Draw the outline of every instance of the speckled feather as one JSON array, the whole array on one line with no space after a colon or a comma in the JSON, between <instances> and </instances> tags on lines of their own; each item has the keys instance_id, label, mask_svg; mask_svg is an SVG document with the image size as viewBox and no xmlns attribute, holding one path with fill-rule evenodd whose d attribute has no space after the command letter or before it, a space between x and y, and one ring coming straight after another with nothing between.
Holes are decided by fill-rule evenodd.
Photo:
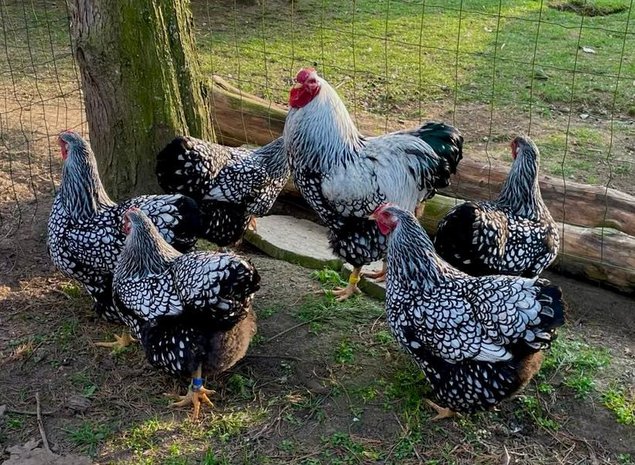
<instances>
[{"instance_id":1,"label":"speckled feather","mask_svg":"<svg viewBox=\"0 0 635 465\"><path fill-rule=\"evenodd\" d=\"M307 202L312 207L329 229L329 241L334 253L353 265L359 267L383 257L385 253L385 241L374 223L366 218L377 206L387 201L397 204L409 210L414 210L418 203L433 196L438 188L447 186L452 173L462 156L462 137L455 128L441 123L429 123L416 130L398 132L379 137L366 138L359 133L339 96L325 80L318 77L320 92L303 108L291 108L286 121L283 135L295 184Z\"/></svg>"},{"instance_id":2,"label":"speckled feather","mask_svg":"<svg viewBox=\"0 0 635 465\"><path fill-rule=\"evenodd\" d=\"M136 197L118 204L110 200L100 181L95 158L86 141L75 133L67 132L60 136L68 138L68 157L64 164L61 186L54 200L48 223L47 247L54 265L64 274L79 281L95 301L95 311L104 318L113 322L123 322L122 317L112 300L111 284L117 258L123 247L125 236L121 228L122 213L132 206L141 208L158 227L161 235L169 242L182 251L189 250L195 243L199 227L198 208L192 200L181 195L151 195Z\"/></svg>"},{"instance_id":3,"label":"speckled feather","mask_svg":"<svg viewBox=\"0 0 635 465\"><path fill-rule=\"evenodd\" d=\"M559 246L558 228L542 199L537 177L539 162L539 150L529 138L519 136L516 140L519 152L498 198L493 201L467 202L452 209L440 222L435 239L435 246L438 253L452 265L472 275L478 276L497 273L519 275L530 277L538 275L556 259Z\"/></svg>"},{"instance_id":4,"label":"speckled feather","mask_svg":"<svg viewBox=\"0 0 635 465\"><path fill-rule=\"evenodd\" d=\"M221 246L229 245L241 239L251 216L264 216L270 209L289 178L289 169L282 138L255 150L226 147L190 137L178 137L167 146L157 157L157 175L159 183L166 192L187 194L199 202L204 227L203 237Z\"/></svg>"},{"instance_id":5,"label":"speckled feather","mask_svg":"<svg viewBox=\"0 0 635 465\"><path fill-rule=\"evenodd\" d=\"M246 350L246 345L230 349L225 345L236 343L235 336L243 342L243 332L252 333L255 329L255 321L251 307L254 293L258 290L260 278L254 267L247 261L231 253L196 252L182 255L166 243L146 216L138 211L127 212L132 227L114 274L113 291L118 305L128 317L136 323L131 327L137 330L150 363L172 374L189 376L198 363L224 367L224 360L233 358L226 350L239 351ZM217 370L212 366L207 366L206 371Z\"/></svg>"},{"instance_id":6,"label":"speckled feather","mask_svg":"<svg viewBox=\"0 0 635 465\"><path fill-rule=\"evenodd\" d=\"M514 393L528 381L524 368L535 353L549 347L555 336L555 329L564 323L564 304L561 299L561 291L544 280L499 275L480 277L472 277L456 269L435 254L432 242L411 214L395 207L390 207L386 210L399 222L388 238L386 298L387 317L390 328L404 349L413 356L428 378L435 396L440 404L458 412L470 412L491 407Z\"/></svg>"}]
</instances>

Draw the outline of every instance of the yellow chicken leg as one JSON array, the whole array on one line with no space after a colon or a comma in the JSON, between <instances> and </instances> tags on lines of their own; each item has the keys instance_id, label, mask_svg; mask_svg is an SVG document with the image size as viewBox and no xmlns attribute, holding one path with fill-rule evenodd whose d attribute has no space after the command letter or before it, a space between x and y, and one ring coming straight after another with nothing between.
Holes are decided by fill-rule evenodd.
<instances>
[{"instance_id":1,"label":"yellow chicken leg","mask_svg":"<svg viewBox=\"0 0 635 465\"><path fill-rule=\"evenodd\" d=\"M180 400L169 405L172 407L181 407L193 405L193 418L194 420L198 419L200 412L200 408L203 403L213 406L213 404L207 395L211 395L215 394L215 391L207 389L203 386L203 380L201 376L202 368L200 364L199 366L192 376L192 381L185 396L177 396Z\"/></svg>"},{"instance_id":2,"label":"yellow chicken leg","mask_svg":"<svg viewBox=\"0 0 635 465\"><path fill-rule=\"evenodd\" d=\"M96 342L94 346L102 347L111 348L115 351L120 350L128 346L132 343L137 342L137 340L133 338L128 331L124 331L121 336L115 335L115 342Z\"/></svg>"},{"instance_id":3,"label":"yellow chicken leg","mask_svg":"<svg viewBox=\"0 0 635 465\"><path fill-rule=\"evenodd\" d=\"M429 399L425 399L426 403L437 412L437 415L430 420L433 421L437 421L446 418L450 418L454 416L458 416L458 413L455 412L448 408L441 407Z\"/></svg>"},{"instance_id":4,"label":"yellow chicken leg","mask_svg":"<svg viewBox=\"0 0 635 465\"><path fill-rule=\"evenodd\" d=\"M352 272L348 280L348 284L345 288L339 287L336 288L331 291L338 301L342 301L346 300L352 296L356 294L360 294L361 292L357 285L360 279L361 267L355 267Z\"/></svg>"}]
</instances>

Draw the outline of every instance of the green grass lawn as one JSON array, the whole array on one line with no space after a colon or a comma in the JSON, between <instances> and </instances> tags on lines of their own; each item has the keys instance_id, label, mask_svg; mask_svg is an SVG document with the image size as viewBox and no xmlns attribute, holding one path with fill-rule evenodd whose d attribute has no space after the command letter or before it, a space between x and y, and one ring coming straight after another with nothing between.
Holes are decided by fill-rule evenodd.
<instances>
[{"instance_id":1,"label":"green grass lawn","mask_svg":"<svg viewBox=\"0 0 635 465\"><path fill-rule=\"evenodd\" d=\"M585 109L621 113L634 112L635 46L634 18L629 9L611 15L589 17L553 8L550 2L532 0L499 2L492 0L470 1L401 1L367 0L352 2L329 0L298 0L293 2L269 1L250 4L241 1L193 2L198 28L198 43L203 52L204 70L236 79L245 90L285 103L290 80L298 68L314 64L334 85L342 85L342 94L360 110L381 114L395 112L406 118L418 118L423 102L441 100L449 103L478 102L502 106L548 106L555 103ZM597 5L629 7L630 0L593 1Z\"/></svg>"}]
</instances>

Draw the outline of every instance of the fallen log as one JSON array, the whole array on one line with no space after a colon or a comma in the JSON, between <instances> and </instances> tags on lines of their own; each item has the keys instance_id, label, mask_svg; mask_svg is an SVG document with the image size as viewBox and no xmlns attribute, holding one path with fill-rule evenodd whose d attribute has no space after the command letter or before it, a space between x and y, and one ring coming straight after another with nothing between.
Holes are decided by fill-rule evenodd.
<instances>
[{"instance_id":1,"label":"fallen log","mask_svg":"<svg viewBox=\"0 0 635 465\"><path fill-rule=\"evenodd\" d=\"M209 98L210 110L212 116L214 129L219 143L231 146L237 146L245 144L258 145L264 145L278 137L282 133L286 116L286 109L253 95L245 93L228 83L218 76L213 76L210 86L211 90Z\"/></svg>"},{"instance_id":2,"label":"fallen log","mask_svg":"<svg viewBox=\"0 0 635 465\"><path fill-rule=\"evenodd\" d=\"M551 176L541 175L539 181L543 198L556 221L579 226L594 227L610 227L631 235L635 235L635 197L614 189L588 185L570 181L564 182L560 179ZM446 195L473 200L485 200L496 197L508 173L509 167L491 166L486 162L464 158L459 165L458 171L451 186L441 191Z\"/></svg>"},{"instance_id":3,"label":"fallen log","mask_svg":"<svg viewBox=\"0 0 635 465\"><path fill-rule=\"evenodd\" d=\"M540 183L543 196L555 220L562 224L561 252L553 268L564 273L604 283L623 292L635 293L635 197L613 189L568 182L548 176L540 176ZM286 110L257 97L242 92L218 77L213 77L210 101L216 131L220 142L229 145L255 144L263 145L282 134ZM461 163L452 185L427 203L422 224L433 235L439 221L455 204L462 202L461 198L480 200L494 197L499 191L501 185L507 174L508 167L489 166L486 162L469 159L469 154ZM290 181L283 191L282 196L299 197L296 187Z\"/></svg>"},{"instance_id":4,"label":"fallen log","mask_svg":"<svg viewBox=\"0 0 635 465\"><path fill-rule=\"evenodd\" d=\"M635 238L615 229L604 227L588 228L562 223L561 228L561 242L559 255L552 267L555 271L596 282L603 283L622 292L629 293L635 293ZM436 232L438 223L449 210L463 201L437 194L433 199L427 201L421 223L428 233L433 236Z\"/></svg>"}]
</instances>

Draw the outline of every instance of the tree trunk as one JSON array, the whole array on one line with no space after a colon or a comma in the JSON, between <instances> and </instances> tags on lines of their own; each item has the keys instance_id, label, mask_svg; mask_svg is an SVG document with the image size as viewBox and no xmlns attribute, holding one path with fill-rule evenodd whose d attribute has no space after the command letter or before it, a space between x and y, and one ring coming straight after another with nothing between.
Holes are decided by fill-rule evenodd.
<instances>
[{"instance_id":1,"label":"tree trunk","mask_svg":"<svg viewBox=\"0 0 635 465\"><path fill-rule=\"evenodd\" d=\"M72 28L74 39L74 53L80 69L91 142L105 186L113 197L158 191L155 173L155 156L176 134L186 134L214 141L214 135L203 93L203 83L199 76L199 67L196 57L189 0L68 0L72 11Z\"/></svg>"}]
</instances>

